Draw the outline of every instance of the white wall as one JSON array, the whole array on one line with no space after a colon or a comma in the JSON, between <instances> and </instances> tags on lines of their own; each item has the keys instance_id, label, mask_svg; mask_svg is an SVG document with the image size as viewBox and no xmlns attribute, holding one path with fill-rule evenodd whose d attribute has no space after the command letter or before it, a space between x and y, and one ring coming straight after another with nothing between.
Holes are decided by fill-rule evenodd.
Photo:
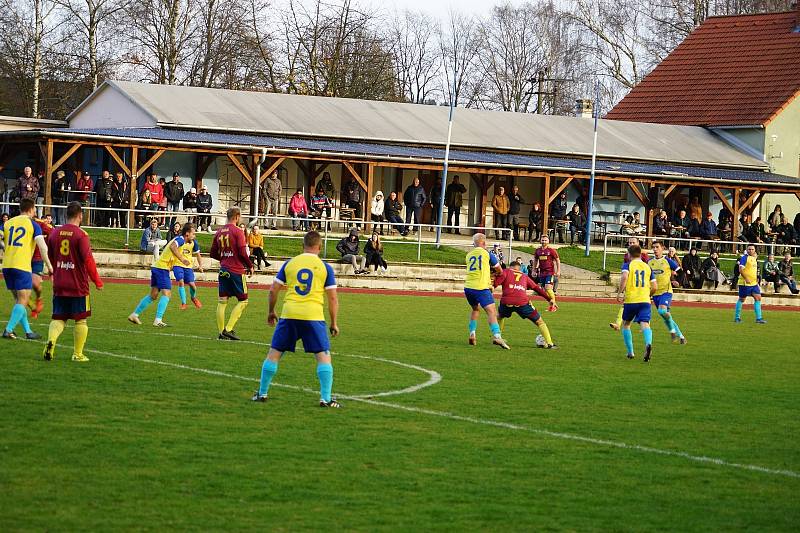
<instances>
[{"instance_id":1,"label":"white wall","mask_svg":"<svg viewBox=\"0 0 800 533\"><path fill-rule=\"evenodd\" d=\"M116 128L153 127L157 126L155 120L111 86L105 86L103 90L96 94L88 104L69 120L69 128Z\"/></svg>"}]
</instances>

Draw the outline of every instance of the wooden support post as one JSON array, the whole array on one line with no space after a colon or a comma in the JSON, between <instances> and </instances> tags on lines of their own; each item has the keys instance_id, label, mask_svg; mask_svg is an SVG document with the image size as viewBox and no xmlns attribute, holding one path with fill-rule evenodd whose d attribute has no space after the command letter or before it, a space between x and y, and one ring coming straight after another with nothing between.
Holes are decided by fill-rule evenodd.
<instances>
[{"instance_id":1,"label":"wooden support post","mask_svg":"<svg viewBox=\"0 0 800 533\"><path fill-rule=\"evenodd\" d=\"M566 189L569 184L573 181L574 177L570 176L565 179L565 180L553 193L553 194L546 199L546 203L550 204L551 202L555 200L558 195Z\"/></svg>"},{"instance_id":2,"label":"wooden support post","mask_svg":"<svg viewBox=\"0 0 800 533\"><path fill-rule=\"evenodd\" d=\"M653 233L654 211L653 207L649 205L649 197L646 206L646 212L647 236L652 239ZM650 181L650 188L655 187L655 183Z\"/></svg>"},{"instance_id":3,"label":"wooden support post","mask_svg":"<svg viewBox=\"0 0 800 533\"><path fill-rule=\"evenodd\" d=\"M367 163L367 193L366 204L364 212L365 228L365 232L370 232L370 225L365 222L371 219L371 203L374 190L374 170L375 168L373 163Z\"/></svg>"},{"instance_id":4,"label":"wooden support post","mask_svg":"<svg viewBox=\"0 0 800 533\"><path fill-rule=\"evenodd\" d=\"M359 174L355 169L350 162L346 161L342 161L343 166L347 169L350 174L365 191L367 186Z\"/></svg>"},{"instance_id":5,"label":"wooden support post","mask_svg":"<svg viewBox=\"0 0 800 533\"><path fill-rule=\"evenodd\" d=\"M138 171L137 167L138 163L138 148L133 147L132 150L130 170L131 170L129 189L129 196L130 194L129 205L130 209L136 209L138 190ZM133 228L136 218L135 213L129 213L128 227Z\"/></svg>"},{"instance_id":6,"label":"wooden support post","mask_svg":"<svg viewBox=\"0 0 800 533\"><path fill-rule=\"evenodd\" d=\"M45 185L45 192L44 196L45 200L45 204L52 204L53 168L53 160L54 142L52 139L48 139L46 144L45 163L45 173L44 177Z\"/></svg>"},{"instance_id":7,"label":"wooden support post","mask_svg":"<svg viewBox=\"0 0 800 533\"><path fill-rule=\"evenodd\" d=\"M544 180L543 191L544 191L542 196L544 200L543 211L543 224L542 235L549 235L549 224L550 202L550 181L551 179L549 174L546 174Z\"/></svg>"},{"instance_id":8,"label":"wooden support post","mask_svg":"<svg viewBox=\"0 0 800 533\"><path fill-rule=\"evenodd\" d=\"M759 200L762 195L760 190L754 190L748 198L739 208L741 212L750 207L753 207L755 201Z\"/></svg>"},{"instance_id":9,"label":"wooden support post","mask_svg":"<svg viewBox=\"0 0 800 533\"><path fill-rule=\"evenodd\" d=\"M635 182L631 181L627 181L627 183L634 194L641 204L646 208L648 204L647 200L639 190L636 186Z\"/></svg>"},{"instance_id":10,"label":"wooden support post","mask_svg":"<svg viewBox=\"0 0 800 533\"><path fill-rule=\"evenodd\" d=\"M740 203L739 197L741 189L733 188L733 195L732 230L731 241L736 241L738 237L739 233L739 214L740 216L739 201Z\"/></svg>"},{"instance_id":11,"label":"wooden support post","mask_svg":"<svg viewBox=\"0 0 800 533\"><path fill-rule=\"evenodd\" d=\"M251 173L252 179L250 183L250 212L251 216L259 216L259 205L256 204L256 191L260 185L259 180L256 180L256 169L259 164L260 154L253 154L251 160L251 165L249 165L249 170Z\"/></svg>"}]
</instances>

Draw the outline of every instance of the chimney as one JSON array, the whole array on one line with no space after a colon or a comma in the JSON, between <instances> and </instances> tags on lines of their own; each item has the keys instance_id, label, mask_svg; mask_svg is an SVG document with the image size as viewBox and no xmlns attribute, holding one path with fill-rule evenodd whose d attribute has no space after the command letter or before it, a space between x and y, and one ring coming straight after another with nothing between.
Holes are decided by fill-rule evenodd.
<instances>
[{"instance_id":1,"label":"chimney","mask_svg":"<svg viewBox=\"0 0 800 533\"><path fill-rule=\"evenodd\" d=\"M588 99L576 99L575 112L577 117L586 118L593 118L593 104L592 100Z\"/></svg>"}]
</instances>

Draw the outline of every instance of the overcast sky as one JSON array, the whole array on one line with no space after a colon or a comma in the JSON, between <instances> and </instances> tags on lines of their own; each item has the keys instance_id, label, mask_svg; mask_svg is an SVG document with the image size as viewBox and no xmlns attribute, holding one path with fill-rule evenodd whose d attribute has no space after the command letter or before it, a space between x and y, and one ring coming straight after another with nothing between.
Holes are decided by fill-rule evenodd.
<instances>
[{"instance_id":1,"label":"overcast sky","mask_svg":"<svg viewBox=\"0 0 800 533\"><path fill-rule=\"evenodd\" d=\"M365 2L377 7L391 11L395 9L399 10L408 9L414 11L420 11L428 13L440 19L445 19L448 12L452 6L457 11L467 14L471 14L482 15L488 12L494 4L499 2L492 0L460 0L456 1L452 0L365 0ZM512 4L518 4L522 2L513 0Z\"/></svg>"}]
</instances>

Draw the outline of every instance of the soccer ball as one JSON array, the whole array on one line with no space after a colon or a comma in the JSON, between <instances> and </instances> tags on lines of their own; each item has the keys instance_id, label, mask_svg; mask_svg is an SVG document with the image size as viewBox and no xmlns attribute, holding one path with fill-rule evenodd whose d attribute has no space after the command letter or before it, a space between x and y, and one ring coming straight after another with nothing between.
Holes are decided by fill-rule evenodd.
<instances>
[{"instance_id":1,"label":"soccer ball","mask_svg":"<svg viewBox=\"0 0 800 533\"><path fill-rule=\"evenodd\" d=\"M538 347L542 347L546 346L546 341L544 337L541 334L537 336L535 340L536 344Z\"/></svg>"}]
</instances>

